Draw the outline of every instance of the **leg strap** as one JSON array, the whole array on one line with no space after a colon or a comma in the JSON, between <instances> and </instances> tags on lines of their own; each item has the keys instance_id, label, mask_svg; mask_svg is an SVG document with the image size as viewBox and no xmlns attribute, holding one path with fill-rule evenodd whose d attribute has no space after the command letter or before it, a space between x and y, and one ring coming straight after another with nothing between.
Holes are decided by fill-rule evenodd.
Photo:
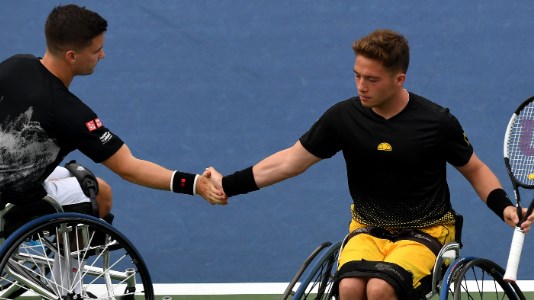
<instances>
[{"instance_id":1,"label":"leg strap","mask_svg":"<svg viewBox=\"0 0 534 300\"><path fill-rule=\"evenodd\" d=\"M343 265L336 275L334 289L336 295L338 292L339 281L344 278L358 277L375 278L379 278L387 282L394 288L400 300L401 299L420 299L420 298L413 288L413 278L412 274L401 267L393 263L377 261L367 261L364 260L360 261L352 261Z\"/></svg>"},{"instance_id":2,"label":"leg strap","mask_svg":"<svg viewBox=\"0 0 534 300\"><path fill-rule=\"evenodd\" d=\"M363 233L371 235L375 237L383 239L387 239L393 242L404 240L411 240L420 243L424 245L429 249L437 256L439 252L443 246L437 239L426 233L416 229L403 229L396 233L392 233L385 229L379 227L369 226L367 227L359 228L350 233L345 240L345 244L353 237L359 234Z\"/></svg>"},{"instance_id":3,"label":"leg strap","mask_svg":"<svg viewBox=\"0 0 534 300\"><path fill-rule=\"evenodd\" d=\"M98 207L96 199L99 190L98 183L96 177L90 170L83 166L79 164L74 160L72 160L65 165L65 168L69 170L77 179L80 185L83 192L91 201L93 212L98 217Z\"/></svg>"}]
</instances>

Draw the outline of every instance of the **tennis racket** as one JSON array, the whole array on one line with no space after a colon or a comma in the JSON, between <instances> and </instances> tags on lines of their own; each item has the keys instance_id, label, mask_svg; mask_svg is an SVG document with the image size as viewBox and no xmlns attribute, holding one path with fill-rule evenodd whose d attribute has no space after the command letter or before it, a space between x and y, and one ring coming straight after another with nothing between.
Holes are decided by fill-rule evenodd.
<instances>
[{"instance_id":1,"label":"tennis racket","mask_svg":"<svg viewBox=\"0 0 534 300\"><path fill-rule=\"evenodd\" d=\"M517 273L524 241L525 237L525 233L521 230L520 226L524 219L522 213L522 208L519 188L530 189L534 189L534 97L531 97L522 103L515 111L511 117L506 130L504 141L504 159L507 171L511 179L514 191L514 195L516 200L517 213L520 220L515 229L512 240L504 279L508 281L515 281L517 277ZM526 216L530 215L534 207L534 198L527 210Z\"/></svg>"}]
</instances>

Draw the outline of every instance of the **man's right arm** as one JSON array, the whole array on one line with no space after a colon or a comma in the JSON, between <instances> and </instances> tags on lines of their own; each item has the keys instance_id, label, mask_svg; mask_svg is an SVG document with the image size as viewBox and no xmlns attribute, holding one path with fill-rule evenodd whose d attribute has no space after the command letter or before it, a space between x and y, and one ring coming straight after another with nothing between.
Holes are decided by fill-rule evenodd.
<instances>
[{"instance_id":1,"label":"man's right arm","mask_svg":"<svg viewBox=\"0 0 534 300\"><path fill-rule=\"evenodd\" d=\"M149 161L136 158L131 152L127 145L123 144L119 150L103 162L104 165L122 178L130 182L150 188L177 192L191 194L190 192L177 190L175 182L178 175L173 175L174 171L168 169L155 163ZM201 196L212 204L226 204L227 199L225 195L220 191L204 176L197 176L196 190L190 191ZM196 174L189 174L192 181ZM189 186L194 183L188 183L184 186ZM192 189L195 189L194 184Z\"/></svg>"},{"instance_id":2,"label":"man's right arm","mask_svg":"<svg viewBox=\"0 0 534 300\"><path fill-rule=\"evenodd\" d=\"M268 157L261 161L253 167L253 172L255 181L258 187L261 188L277 183L289 178L299 175L307 170L312 165L321 160L321 159L307 151L302 145L300 141L297 141L293 146L284 150L278 152Z\"/></svg>"},{"instance_id":3,"label":"man's right arm","mask_svg":"<svg viewBox=\"0 0 534 300\"><path fill-rule=\"evenodd\" d=\"M252 167L252 169L248 168L230 175L224 177L213 168L208 168L211 173L211 178L214 182L215 186L222 188L227 196L242 194L277 183L300 174L307 170L311 166L322 159L312 154L303 147L299 140L293 146L278 152L264 159Z\"/></svg>"}]
</instances>

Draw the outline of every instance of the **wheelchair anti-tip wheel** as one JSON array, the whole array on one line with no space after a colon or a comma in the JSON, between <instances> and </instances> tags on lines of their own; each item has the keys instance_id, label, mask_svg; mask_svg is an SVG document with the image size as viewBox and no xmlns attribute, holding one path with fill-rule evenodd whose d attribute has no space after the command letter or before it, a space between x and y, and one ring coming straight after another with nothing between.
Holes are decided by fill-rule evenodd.
<instances>
[{"instance_id":1,"label":"wheelchair anti-tip wheel","mask_svg":"<svg viewBox=\"0 0 534 300\"><path fill-rule=\"evenodd\" d=\"M57 213L38 218L24 225L9 236L0 250L0 299L15 298L26 291L31 291L43 299L153 299L154 295L152 283L147 269L142 258L127 238L103 220L86 215L75 213Z\"/></svg>"}]
</instances>

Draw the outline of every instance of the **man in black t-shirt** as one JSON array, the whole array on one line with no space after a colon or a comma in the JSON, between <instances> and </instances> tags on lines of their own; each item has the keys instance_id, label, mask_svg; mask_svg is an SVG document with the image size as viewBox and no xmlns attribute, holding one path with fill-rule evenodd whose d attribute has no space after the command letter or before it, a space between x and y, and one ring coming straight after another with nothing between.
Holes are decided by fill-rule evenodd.
<instances>
[{"instance_id":1,"label":"man in black t-shirt","mask_svg":"<svg viewBox=\"0 0 534 300\"><path fill-rule=\"evenodd\" d=\"M92 74L99 60L104 58L104 34L107 29L107 21L95 12L76 5L56 6L48 16L45 26L47 48L43 57L39 58L32 55L15 55L0 63L0 194L2 202L26 203L43 197L46 193L43 182L61 162L67 154L77 149L97 163L101 163L126 180L143 186L193 195L199 194L212 204L226 204L226 196L214 187L208 179L209 171L203 176L170 170L152 162L136 158L118 135L107 128L98 115L77 97L69 91L69 86L75 76Z\"/></svg>"},{"instance_id":2,"label":"man in black t-shirt","mask_svg":"<svg viewBox=\"0 0 534 300\"><path fill-rule=\"evenodd\" d=\"M508 198L497 177L476 155L460 124L449 110L403 88L409 63L409 44L403 36L390 30L377 30L352 44L355 55L354 73L358 96L335 104L291 147L273 154L253 166L223 177L213 169L211 178L229 197L254 191L303 173L312 165L341 151L346 163L349 190L353 201L349 235L340 253L336 284L340 299L421 299L423 279L431 273L438 252L444 243L455 240L455 221L446 180L446 163L451 164L469 181L482 200L499 216L513 227L519 219L515 208ZM528 231L534 218L533 214L521 225L523 230Z\"/></svg>"}]
</instances>

